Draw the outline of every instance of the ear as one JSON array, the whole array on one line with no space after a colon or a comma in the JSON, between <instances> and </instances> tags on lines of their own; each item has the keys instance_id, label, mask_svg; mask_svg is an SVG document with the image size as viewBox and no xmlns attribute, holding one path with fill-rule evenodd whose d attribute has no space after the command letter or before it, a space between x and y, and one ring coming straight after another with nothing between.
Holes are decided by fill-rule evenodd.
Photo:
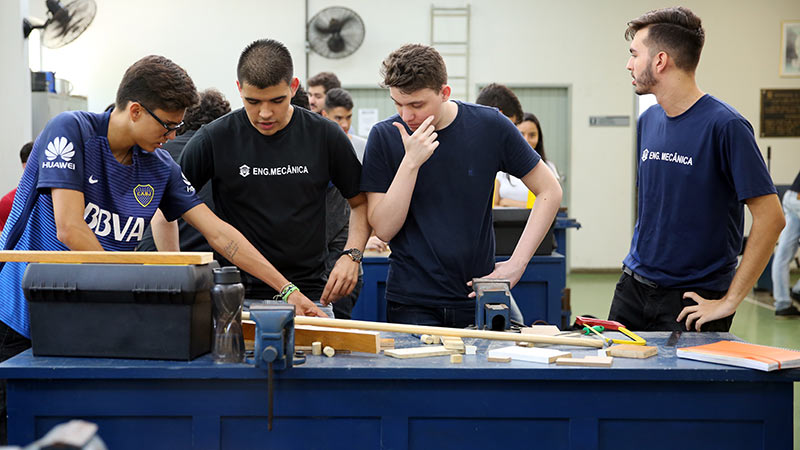
<instances>
[{"instance_id":1,"label":"ear","mask_svg":"<svg viewBox=\"0 0 800 450\"><path fill-rule=\"evenodd\" d=\"M663 73L666 69L668 65L670 58L666 52L662 51L655 56L654 61L655 66L654 68L656 73Z\"/></svg>"},{"instance_id":2,"label":"ear","mask_svg":"<svg viewBox=\"0 0 800 450\"><path fill-rule=\"evenodd\" d=\"M294 77L291 82L290 84L290 88L292 93L292 98L295 95L299 87L300 83L299 79L296 77Z\"/></svg>"},{"instance_id":3,"label":"ear","mask_svg":"<svg viewBox=\"0 0 800 450\"><path fill-rule=\"evenodd\" d=\"M321 111L321 115L324 117L329 118L329 116L326 110L323 108Z\"/></svg>"},{"instance_id":4,"label":"ear","mask_svg":"<svg viewBox=\"0 0 800 450\"><path fill-rule=\"evenodd\" d=\"M127 109L130 120L134 122L138 121L142 114L143 110L140 104L132 101L129 101L127 105Z\"/></svg>"},{"instance_id":5,"label":"ear","mask_svg":"<svg viewBox=\"0 0 800 450\"><path fill-rule=\"evenodd\" d=\"M236 80L236 85L238 90L241 96L242 86L239 81L240 80Z\"/></svg>"},{"instance_id":6,"label":"ear","mask_svg":"<svg viewBox=\"0 0 800 450\"><path fill-rule=\"evenodd\" d=\"M451 87L448 85L443 85L440 95L442 96L442 100L444 101L448 101L450 97L451 93Z\"/></svg>"}]
</instances>

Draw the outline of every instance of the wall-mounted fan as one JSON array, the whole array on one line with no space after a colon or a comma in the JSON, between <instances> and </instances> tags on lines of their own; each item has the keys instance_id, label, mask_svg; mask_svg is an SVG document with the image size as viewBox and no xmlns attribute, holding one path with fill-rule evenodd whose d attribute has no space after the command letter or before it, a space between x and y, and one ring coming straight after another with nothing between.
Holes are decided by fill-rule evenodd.
<instances>
[{"instance_id":1,"label":"wall-mounted fan","mask_svg":"<svg viewBox=\"0 0 800 450\"><path fill-rule=\"evenodd\" d=\"M307 26L307 35L310 48L317 53L325 57L336 59L343 58L352 54L360 47L363 42L365 34L365 28L364 23L358 14L346 7L335 6L323 9L311 18Z\"/></svg>"},{"instance_id":2,"label":"wall-mounted fan","mask_svg":"<svg viewBox=\"0 0 800 450\"><path fill-rule=\"evenodd\" d=\"M68 44L81 35L94 19L96 12L96 4L94 0L75 0L65 4L57 0L46 0L48 11L48 18L43 24L35 25L27 19L23 19L23 27L24 37L27 38L34 29L42 29L41 36L41 44L49 48L58 48Z\"/></svg>"}]
</instances>

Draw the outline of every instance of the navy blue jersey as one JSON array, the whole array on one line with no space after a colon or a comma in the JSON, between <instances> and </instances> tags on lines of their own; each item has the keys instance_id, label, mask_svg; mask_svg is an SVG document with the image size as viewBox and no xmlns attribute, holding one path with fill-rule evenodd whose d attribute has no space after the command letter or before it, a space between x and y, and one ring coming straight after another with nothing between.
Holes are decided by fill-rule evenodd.
<instances>
[{"instance_id":1,"label":"navy blue jersey","mask_svg":"<svg viewBox=\"0 0 800 450\"><path fill-rule=\"evenodd\" d=\"M654 105L643 114L638 123L638 216L629 253L623 263L639 274L665 287L679 288L693 287L726 292L732 280L743 240L744 216L744 199L777 193L756 143L751 124L730 106L709 95L705 95L683 114L669 118L660 105Z\"/></svg>"},{"instance_id":2,"label":"navy blue jersey","mask_svg":"<svg viewBox=\"0 0 800 450\"><path fill-rule=\"evenodd\" d=\"M73 111L60 114L50 121L35 142L24 173L17 190L13 207L0 239L3 248L13 249L6 245L12 229L21 228L22 233L13 250L69 250L57 237L50 188L62 188L83 192L85 200L84 219L106 251L130 251L134 250L157 208L161 208L168 220L173 220L201 202L196 196L194 188L182 175L179 167L165 150L158 149L153 152L147 152L135 146L132 150L132 164L128 166L119 163L111 152L107 138L109 113L99 114ZM6 263L0 273L0 288L4 294L0 302L0 320L22 335L29 337L28 309L21 288L21 282L26 263ZM30 197L34 201L31 209L25 209Z\"/></svg>"},{"instance_id":3,"label":"navy blue jersey","mask_svg":"<svg viewBox=\"0 0 800 450\"><path fill-rule=\"evenodd\" d=\"M458 113L451 125L437 131L439 146L419 170L405 223L390 243L392 249L385 298L399 303L432 306L463 304L469 292L466 282L473 278L487 275L494 270L495 244L492 220L491 200L497 171L503 171L520 178L529 173L540 160L539 155L529 146L515 126L496 109L457 101ZM361 185L361 191L386 193L405 154L400 134L391 122L404 123L397 114L373 126L367 141Z\"/></svg>"}]
</instances>

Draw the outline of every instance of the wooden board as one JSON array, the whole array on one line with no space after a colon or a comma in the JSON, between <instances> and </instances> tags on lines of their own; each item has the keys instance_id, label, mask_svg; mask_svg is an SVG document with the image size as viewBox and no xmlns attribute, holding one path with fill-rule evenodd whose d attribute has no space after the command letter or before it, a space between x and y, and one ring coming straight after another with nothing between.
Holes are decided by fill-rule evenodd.
<instances>
[{"instance_id":1,"label":"wooden board","mask_svg":"<svg viewBox=\"0 0 800 450\"><path fill-rule=\"evenodd\" d=\"M539 348L532 347L528 348L517 346L516 345L490 350L488 354L489 358L506 358L510 357L512 360L549 364L554 362L559 358L571 356L571 353L553 349Z\"/></svg>"},{"instance_id":2,"label":"wooden board","mask_svg":"<svg viewBox=\"0 0 800 450\"><path fill-rule=\"evenodd\" d=\"M123 264L186 265L207 264L213 261L213 253L209 252L123 252L87 251L24 251L6 250L0 252L0 261L11 262L50 263L60 263L77 264L81 263L108 264Z\"/></svg>"},{"instance_id":3,"label":"wooden board","mask_svg":"<svg viewBox=\"0 0 800 450\"><path fill-rule=\"evenodd\" d=\"M423 347L416 347L388 350L384 350L384 354L395 358L404 359L440 356L444 356L459 353L456 351L449 350L442 346L433 346L427 345Z\"/></svg>"},{"instance_id":4,"label":"wooden board","mask_svg":"<svg viewBox=\"0 0 800 450\"><path fill-rule=\"evenodd\" d=\"M310 325L295 325L295 346L312 345L313 342L321 342L323 346L329 346L336 350L346 350L370 353L379 353L381 349L380 333L376 331L369 331L312 326Z\"/></svg>"},{"instance_id":5,"label":"wooden board","mask_svg":"<svg viewBox=\"0 0 800 450\"><path fill-rule=\"evenodd\" d=\"M653 346L646 346L626 344L622 344L620 345L615 345L607 349L606 353L608 356L628 358L643 359L656 355L658 351L657 347Z\"/></svg>"},{"instance_id":6,"label":"wooden board","mask_svg":"<svg viewBox=\"0 0 800 450\"><path fill-rule=\"evenodd\" d=\"M582 358L561 357L556 360L556 365L565 366L574 366L597 367L610 367L613 361L613 357L593 356L586 356Z\"/></svg>"},{"instance_id":7,"label":"wooden board","mask_svg":"<svg viewBox=\"0 0 800 450\"><path fill-rule=\"evenodd\" d=\"M553 336L557 335L562 332L559 328L553 325L535 325L537 326L525 327L520 329L521 334L543 335L548 336Z\"/></svg>"}]
</instances>

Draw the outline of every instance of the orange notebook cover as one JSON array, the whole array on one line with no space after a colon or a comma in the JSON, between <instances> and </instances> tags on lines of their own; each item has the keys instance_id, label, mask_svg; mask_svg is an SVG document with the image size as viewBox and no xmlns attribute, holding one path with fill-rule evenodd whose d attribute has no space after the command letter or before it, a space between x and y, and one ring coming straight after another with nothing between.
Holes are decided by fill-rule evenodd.
<instances>
[{"instance_id":1,"label":"orange notebook cover","mask_svg":"<svg viewBox=\"0 0 800 450\"><path fill-rule=\"evenodd\" d=\"M726 340L704 345L681 348L677 349L677 357L715 363L744 367L767 371L800 367L800 351L796 351L761 345Z\"/></svg>"}]
</instances>

